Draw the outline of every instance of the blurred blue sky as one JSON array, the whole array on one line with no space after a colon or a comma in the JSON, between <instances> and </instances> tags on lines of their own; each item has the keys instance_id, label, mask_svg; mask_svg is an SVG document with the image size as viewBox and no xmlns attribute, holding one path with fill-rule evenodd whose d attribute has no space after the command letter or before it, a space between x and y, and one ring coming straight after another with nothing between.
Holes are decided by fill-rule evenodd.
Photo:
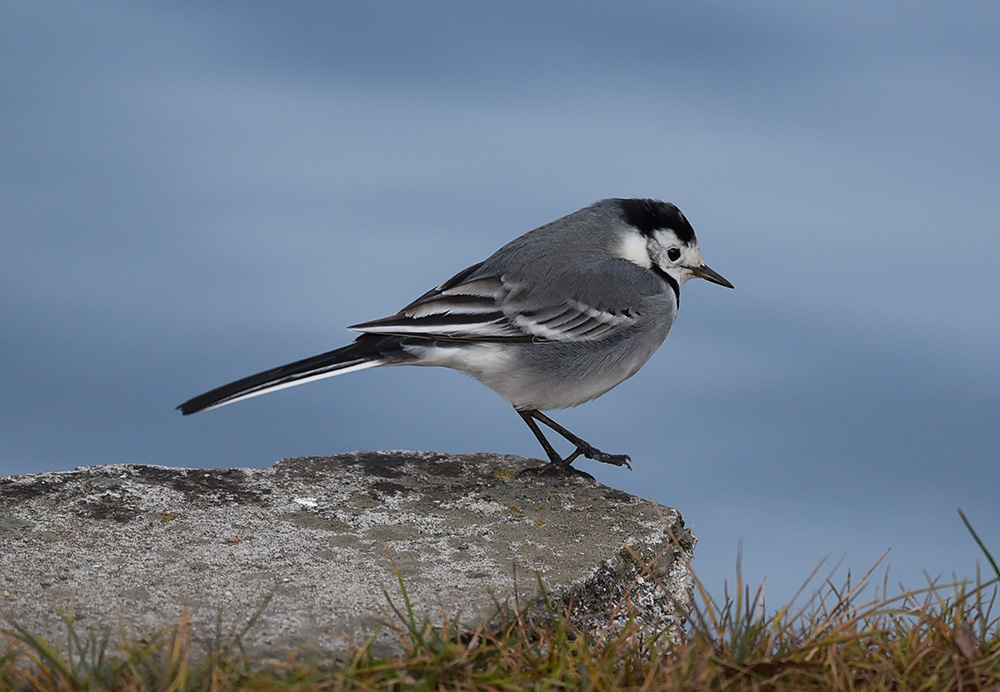
<instances>
[{"instance_id":1,"label":"blurred blue sky","mask_svg":"<svg viewBox=\"0 0 1000 692\"><path fill-rule=\"evenodd\" d=\"M307 385L186 419L172 408L191 396L241 376L347 343L346 325L385 315L519 234L606 196L652 196L675 202L695 225L706 261L737 285L734 292L700 281L686 285L679 320L665 345L637 376L597 401L554 417L606 451L630 453L635 471L580 464L606 484L679 508L700 539L695 568L714 593L732 576L740 539L746 580L766 578L769 605L786 600L826 554L861 574L889 547L890 581L917 587L930 577L973 577L979 555L955 513L962 506L992 549L1000 552L1000 289L996 280L1000 255L1000 5L994 2L520 3L421 2L240 3L38 2L0 5L0 379L0 475L109 463L147 463L197 467L266 466L283 457L376 448L540 454L535 440L507 404L469 378L438 369L381 369Z\"/></svg>"}]
</instances>

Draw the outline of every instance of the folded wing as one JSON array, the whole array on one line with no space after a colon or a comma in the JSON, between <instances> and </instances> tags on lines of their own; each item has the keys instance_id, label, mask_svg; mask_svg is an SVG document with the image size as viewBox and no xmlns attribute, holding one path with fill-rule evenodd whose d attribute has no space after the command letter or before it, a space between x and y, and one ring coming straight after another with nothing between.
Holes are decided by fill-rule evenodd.
<instances>
[{"instance_id":1,"label":"folded wing","mask_svg":"<svg viewBox=\"0 0 1000 692\"><path fill-rule=\"evenodd\" d=\"M615 277L596 275L580 276L578 281L555 281L529 295L518 284L501 275L480 273L482 263L470 267L389 317L352 326L351 330L373 334L420 337L451 341L581 341L601 339L634 322L639 317L635 307L639 296L624 295L610 304L597 306L589 299L594 281L606 281Z\"/></svg>"}]
</instances>

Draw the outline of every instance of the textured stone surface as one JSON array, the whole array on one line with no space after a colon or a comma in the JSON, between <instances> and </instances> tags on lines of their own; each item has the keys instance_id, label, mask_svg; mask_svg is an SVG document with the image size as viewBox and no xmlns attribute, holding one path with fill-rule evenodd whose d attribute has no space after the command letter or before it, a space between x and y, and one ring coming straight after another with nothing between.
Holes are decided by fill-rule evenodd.
<instances>
[{"instance_id":1,"label":"textured stone surface","mask_svg":"<svg viewBox=\"0 0 1000 692\"><path fill-rule=\"evenodd\" d=\"M695 542L676 511L626 494L582 477L521 478L515 472L538 463L518 457L401 452L360 452L338 456L286 459L267 469L198 470L134 465L112 465L0 479L0 628L15 623L60 644L66 635L59 614L72 615L78 631L124 630L133 638L170 626L186 613L198 638L242 627L256 613L260 614L243 640L251 652L275 652L291 647L327 650L367 636L391 616L385 593L401 603L396 570L401 574L416 612L429 617L457 617L471 628L496 613L496 603L529 603L538 591L539 579L552 597L572 604L575 621L600 628L627 596L640 622L658 630L680 622L690 602L691 583L688 565Z\"/></svg>"}]
</instances>

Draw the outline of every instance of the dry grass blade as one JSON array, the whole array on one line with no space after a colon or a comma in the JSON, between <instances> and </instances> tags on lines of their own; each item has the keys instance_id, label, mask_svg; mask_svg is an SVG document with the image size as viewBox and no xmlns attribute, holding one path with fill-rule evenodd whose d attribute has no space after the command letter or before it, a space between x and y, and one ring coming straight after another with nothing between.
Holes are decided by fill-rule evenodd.
<instances>
[{"instance_id":1,"label":"dry grass blade","mask_svg":"<svg viewBox=\"0 0 1000 692\"><path fill-rule=\"evenodd\" d=\"M240 631L217 639L213 650L194 652L186 619L169 632L133 641L125 637L113 651L106 639L77 636L71 620L66 620L69 646L64 650L24 630L9 631L7 650L0 649L0 691L153 690L168 692L248 690L302 692L344 690L664 690L815 691L842 690L1000 690L1000 623L994 613L998 581L944 584L931 580L924 588L887 597L888 574L879 585L871 581L878 562L856 582L850 576L838 587L830 573L802 608L791 602L769 616L764 607L762 589L748 588L738 567L735 590L716 602L697 578L694 582L699 597L687 636L649 635L636 626L628 589L620 602L607 604L620 625L587 632L574 627L565 604L544 596L535 604L498 605L495 619L471 632L460 631L457 617L440 616L436 621L412 608L403 578L397 575L402 604L385 595L397 618L388 625L402 645L401 655L376 656L373 638L337 655L300 660L290 651L287 660L250 660L239 644ZM819 573L821 562L806 584Z\"/></svg>"},{"instance_id":2,"label":"dry grass blade","mask_svg":"<svg viewBox=\"0 0 1000 692\"><path fill-rule=\"evenodd\" d=\"M980 538L965 514L959 507L958 512L966 528L972 536L977 545L986 557L993 570L994 573L998 580L1000 580L1000 568L990 552Z\"/></svg>"}]
</instances>

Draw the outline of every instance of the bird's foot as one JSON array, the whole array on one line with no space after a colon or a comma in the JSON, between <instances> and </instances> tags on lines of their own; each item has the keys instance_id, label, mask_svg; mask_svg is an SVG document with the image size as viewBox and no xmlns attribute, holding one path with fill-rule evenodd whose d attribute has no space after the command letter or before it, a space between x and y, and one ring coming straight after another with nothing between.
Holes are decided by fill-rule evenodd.
<instances>
[{"instance_id":1,"label":"bird's foot","mask_svg":"<svg viewBox=\"0 0 1000 692\"><path fill-rule=\"evenodd\" d=\"M578 456L582 455L588 458L599 462L621 467L624 466L631 470L629 455L619 454L612 454L604 452L588 444L578 445L575 452L567 458L567 463L569 463Z\"/></svg>"},{"instance_id":2,"label":"bird's foot","mask_svg":"<svg viewBox=\"0 0 1000 692\"><path fill-rule=\"evenodd\" d=\"M573 453L564 458L559 458L558 455L553 454L549 463L541 467L524 469L517 475L522 476L557 476L576 475L594 479L591 475L572 466L572 462L581 456L603 463L619 466L624 466L631 470L630 459L628 455L606 453L586 443L582 443L577 446Z\"/></svg>"}]
</instances>

